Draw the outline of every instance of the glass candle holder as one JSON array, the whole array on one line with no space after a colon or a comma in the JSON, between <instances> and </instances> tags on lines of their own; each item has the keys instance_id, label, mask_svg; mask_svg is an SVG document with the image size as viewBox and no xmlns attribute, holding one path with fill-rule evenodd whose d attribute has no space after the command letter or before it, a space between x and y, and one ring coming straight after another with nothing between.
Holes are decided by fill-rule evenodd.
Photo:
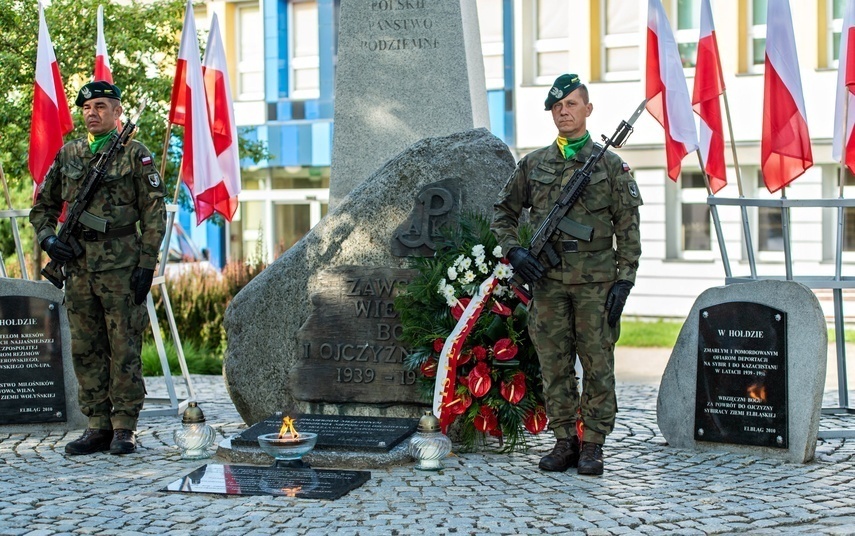
<instances>
[{"instance_id":1,"label":"glass candle holder","mask_svg":"<svg viewBox=\"0 0 855 536\"><path fill-rule=\"evenodd\" d=\"M206 424L204 415L196 402L190 402L182 417L182 426L174 432L173 437L175 443L181 450L181 458L191 460L208 458L211 454L208 449L212 446L216 438L216 433L212 427Z\"/></svg>"},{"instance_id":2,"label":"glass candle holder","mask_svg":"<svg viewBox=\"0 0 855 536\"><path fill-rule=\"evenodd\" d=\"M420 418L417 430L410 439L409 448L409 453L416 461L416 469L436 471L443 468L442 460L451 452L451 440L441 432L438 419L430 411L426 411L424 415Z\"/></svg>"}]
</instances>

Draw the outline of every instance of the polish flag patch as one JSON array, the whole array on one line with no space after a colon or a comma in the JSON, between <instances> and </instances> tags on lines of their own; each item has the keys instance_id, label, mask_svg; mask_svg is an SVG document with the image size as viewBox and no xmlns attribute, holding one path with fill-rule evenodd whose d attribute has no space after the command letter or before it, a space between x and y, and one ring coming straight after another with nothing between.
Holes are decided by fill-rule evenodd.
<instances>
[{"instance_id":1,"label":"polish flag patch","mask_svg":"<svg viewBox=\"0 0 855 536\"><path fill-rule=\"evenodd\" d=\"M151 165L153 161L151 156L144 156L142 157L141 158L141 163L145 166Z\"/></svg>"}]
</instances>

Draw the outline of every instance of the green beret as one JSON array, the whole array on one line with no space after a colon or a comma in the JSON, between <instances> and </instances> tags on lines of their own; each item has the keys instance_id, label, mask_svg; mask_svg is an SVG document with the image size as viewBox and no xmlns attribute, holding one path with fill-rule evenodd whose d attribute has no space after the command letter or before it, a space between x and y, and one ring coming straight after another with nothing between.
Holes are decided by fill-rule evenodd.
<instances>
[{"instance_id":1,"label":"green beret","mask_svg":"<svg viewBox=\"0 0 855 536\"><path fill-rule=\"evenodd\" d=\"M75 102L76 106L82 106L87 101L91 99L104 97L114 99L121 101L121 90L116 86L105 81L95 81L85 85L80 89Z\"/></svg>"},{"instance_id":2,"label":"green beret","mask_svg":"<svg viewBox=\"0 0 855 536\"><path fill-rule=\"evenodd\" d=\"M553 84L545 101L545 110L549 111L555 103L559 101L568 95L582 84L578 75L574 74L563 74L557 78Z\"/></svg>"}]
</instances>

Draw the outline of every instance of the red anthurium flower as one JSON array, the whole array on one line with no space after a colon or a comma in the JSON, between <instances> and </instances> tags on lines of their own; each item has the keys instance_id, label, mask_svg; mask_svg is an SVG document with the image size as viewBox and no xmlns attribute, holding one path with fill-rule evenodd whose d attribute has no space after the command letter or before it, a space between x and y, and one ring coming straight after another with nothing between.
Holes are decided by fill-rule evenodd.
<instances>
[{"instance_id":1,"label":"red anthurium flower","mask_svg":"<svg viewBox=\"0 0 855 536\"><path fill-rule=\"evenodd\" d=\"M533 434L538 434L546 428L547 422L547 418L544 406L538 405L532 411L528 412L524 418L523 423L526 430Z\"/></svg>"},{"instance_id":2,"label":"red anthurium flower","mask_svg":"<svg viewBox=\"0 0 855 536\"><path fill-rule=\"evenodd\" d=\"M486 405L482 405L479 409L477 414L474 419L473 423L476 429L481 432L489 432L495 430L498 425L498 420L494 411Z\"/></svg>"},{"instance_id":3,"label":"red anthurium flower","mask_svg":"<svg viewBox=\"0 0 855 536\"><path fill-rule=\"evenodd\" d=\"M422 375L428 378L432 378L436 376L438 365L438 360L434 358L429 358L421 365L420 370Z\"/></svg>"},{"instance_id":4,"label":"red anthurium flower","mask_svg":"<svg viewBox=\"0 0 855 536\"><path fill-rule=\"evenodd\" d=\"M493 384L489 372L489 368L485 361L479 361L478 363L469 374L468 379L468 388L474 397L481 397L487 394Z\"/></svg>"},{"instance_id":5,"label":"red anthurium flower","mask_svg":"<svg viewBox=\"0 0 855 536\"><path fill-rule=\"evenodd\" d=\"M517 404L526 394L525 375L521 370L515 374L513 376L510 382L501 382L500 391L501 396L513 405Z\"/></svg>"},{"instance_id":6,"label":"red anthurium flower","mask_svg":"<svg viewBox=\"0 0 855 536\"><path fill-rule=\"evenodd\" d=\"M457 303L451 308L451 314L455 320L459 320L462 315L464 310L471 300L470 298L466 297L459 299Z\"/></svg>"},{"instance_id":7,"label":"red anthurium flower","mask_svg":"<svg viewBox=\"0 0 855 536\"><path fill-rule=\"evenodd\" d=\"M459 415L463 413L470 407L472 400L468 393L464 393L462 394L457 394L446 406L452 415Z\"/></svg>"},{"instance_id":8,"label":"red anthurium flower","mask_svg":"<svg viewBox=\"0 0 855 536\"><path fill-rule=\"evenodd\" d=\"M443 348L445 343L445 340L441 338L438 338L434 340L433 345L433 350L438 353L442 351Z\"/></svg>"},{"instance_id":9,"label":"red anthurium flower","mask_svg":"<svg viewBox=\"0 0 855 536\"><path fill-rule=\"evenodd\" d=\"M487 350L482 346L477 346L472 349L472 352L475 357L477 361L484 361L487 356Z\"/></svg>"},{"instance_id":10,"label":"red anthurium flower","mask_svg":"<svg viewBox=\"0 0 855 536\"><path fill-rule=\"evenodd\" d=\"M497 300L494 300L494 304L492 308L492 312L501 316L509 316L512 314L512 310L508 307Z\"/></svg>"},{"instance_id":11,"label":"red anthurium flower","mask_svg":"<svg viewBox=\"0 0 855 536\"><path fill-rule=\"evenodd\" d=\"M499 361L506 361L514 358L518 351L518 347L508 338L504 338L497 341L493 347L493 351L495 358Z\"/></svg>"},{"instance_id":12,"label":"red anthurium flower","mask_svg":"<svg viewBox=\"0 0 855 536\"><path fill-rule=\"evenodd\" d=\"M467 351L463 352L457 356L456 361L457 366L463 365L467 363L471 360L472 356L472 350Z\"/></svg>"}]
</instances>

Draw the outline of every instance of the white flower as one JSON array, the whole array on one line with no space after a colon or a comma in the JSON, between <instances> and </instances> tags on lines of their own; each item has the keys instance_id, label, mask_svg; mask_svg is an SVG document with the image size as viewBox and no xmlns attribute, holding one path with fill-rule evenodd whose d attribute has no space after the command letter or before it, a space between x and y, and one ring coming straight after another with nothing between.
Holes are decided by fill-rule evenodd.
<instances>
[{"instance_id":1,"label":"white flower","mask_svg":"<svg viewBox=\"0 0 855 536\"><path fill-rule=\"evenodd\" d=\"M453 296L450 296L446 297L446 302L449 307L454 307L458 302L457 298L452 295Z\"/></svg>"},{"instance_id":2,"label":"white flower","mask_svg":"<svg viewBox=\"0 0 855 536\"><path fill-rule=\"evenodd\" d=\"M501 285L497 285L494 290L493 295L497 297L501 297L505 294L506 290L507 290L505 286Z\"/></svg>"},{"instance_id":3,"label":"white flower","mask_svg":"<svg viewBox=\"0 0 855 536\"><path fill-rule=\"evenodd\" d=\"M502 263L498 263L495 268L493 273L498 279L502 280L509 279L513 274L512 268L508 265Z\"/></svg>"},{"instance_id":4,"label":"white flower","mask_svg":"<svg viewBox=\"0 0 855 536\"><path fill-rule=\"evenodd\" d=\"M485 248L483 245L479 244L473 247L471 252L472 256L477 257L482 257L484 256Z\"/></svg>"},{"instance_id":5,"label":"white flower","mask_svg":"<svg viewBox=\"0 0 855 536\"><path fill-rule=\"evenodd\" d=\"M489 273L489 268L486 264L482 263L476 263L478 271L482 274L486 274Z\"/></svg>"},{"instance_id":6,"label":"white flower","mask_svg":"<svg viewBox=\"0 0 855 536\"><path fill-rule=\"evenodd\" d=\"M465 254L460 254L455 260L453 264L454 268L460 267L466 258Z\"/></svg>"},{"instance_id":7,"label":"white flower","mask_svg":"<svg viewBox=\"0 0 855 536\"><path fill-rule=\"evenodd\" d=\"M445 285L447 286L443 287L440 293L448 300L453 299L455 294L455 290L453 286L449 285Z\"/></svg>"},{"instance_id":8,"label":"white flower","mask_svg":"<svg viewBox=\"0 0 855 536\"><path fill-rule=\"evenodd\" d=\"M502 258L502 247L497 245L492 251L492 255L497 258Z\"/></svg>"},{"instance_id":9,"label":"white flower","mask_svg":"<svg viewBox=\"0 0 855 536\"><path fill-rule=\"evenodd\" d=\"M455 267L449 267L447 271L447 273L449 280L454 281L457 277L458 273Z\"/></svg>"},{"instance_id":10,"label":"white flower","mask_svg":"<svg viewBox=\"0 0 855 536\"><path fill-rule=\"evenodd\" d=\"M472 282L475 278L475 274L470 270L467 270L461 279L461 283L464 284L468 284Z\"/></svg>"},{"instance_id":11,"label":"white flower","mask_svg":"<svg viewBox=\"0 0 855 536\"><path fill-rule=\"evenodd\" d=\"M468 269L471 265L473 260L469 259L471 258L465 257L460 263L459 267L464 270Z\"/></svg>"}]
</instances>

